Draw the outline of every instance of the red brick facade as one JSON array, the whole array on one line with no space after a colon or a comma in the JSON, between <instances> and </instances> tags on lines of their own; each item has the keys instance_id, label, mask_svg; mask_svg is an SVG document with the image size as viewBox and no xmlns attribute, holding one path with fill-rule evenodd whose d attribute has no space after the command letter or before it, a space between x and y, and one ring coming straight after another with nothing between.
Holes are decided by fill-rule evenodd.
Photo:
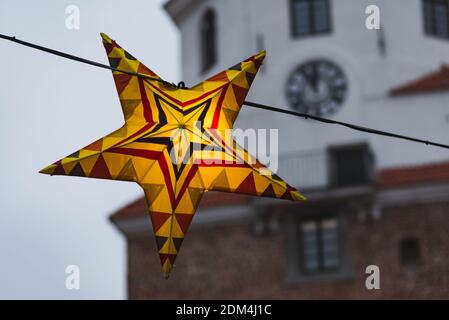
<instances>
[{"instance_id":1,"label":"red brick facade","mask_svg":"<svg viewBox=\"0 0 449 320\"><path fill-rule=\"evenodd\" d=\"M130 214L130 207L113 216L113 220L125 233L128 243L128 290L130 299L347 299L432 298L449 299L449 218L449 197L437 198L435 190L444 186L438 177L436 187L429 186L429 196L414 197L408 189L402 193L416 200L404 198L402 202L382 201L381 188L370 192L362 202L360 196L349 197L330 201L328 196L323 200L311 200L309 207L324 208L321 203L330 208L341 207L341 218L344 222L342 247L348 260L348 271L344 276L333 279L319 278L310 281L294 282L289 276L297 248L290 245L296 239L290 230L296 218L301 216L301 212L311 210L301 205L274 207L263 206L256 210L256 215L218 223L206 223L192 227L183 244L183 249L176 262L176 267L167 281L162 276L149 218L145 221L143 208L136 209L141 213L140 217ZM409 238L418 239L420 267L410 270L400 265L400 241ZM380 290L368 290L365 286L365 268L372 263L380 268ZM261 221L259 213L270 214L271 219L279 222L279 227L270 232L256 232L257 223ZM131 231L122 224L133 219L147 225L138 231ZM373 203L381 203L380 216L371 214ZM425 189L419 189L416 194L424 194ZM393 200L400 197L394 193ZM242 206L251 206L244 201ZM384 173L382 180L388 181ZM200 211L199 215L208 213Z\"/></svg>"}]
</instances>

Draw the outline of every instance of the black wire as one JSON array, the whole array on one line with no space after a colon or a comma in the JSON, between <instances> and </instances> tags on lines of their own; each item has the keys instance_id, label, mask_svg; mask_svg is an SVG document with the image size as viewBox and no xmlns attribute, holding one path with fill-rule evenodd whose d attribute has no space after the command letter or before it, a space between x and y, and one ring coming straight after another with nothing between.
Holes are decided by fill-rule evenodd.
<instances>
[{"instance_id":1,"label":"black wire","mask_svg":"<svg viewBox=\"0 0 449 320\"><path fill-rule=\"evenodd\" d=\"M411 141L421 143L438 147L445 148L449 149L449 145L443 144L421 139L388 132L370 128L352 124L320 117L298 112L277 108L270 106L252 102L244 101L244 104L251 107L287 114L308 119L312 119L323 123L340 125L358 131L365 132L378 135L391 137Z\"/></svg>"},{"instance_id":2,"label":"black wire","mask_svg":"<svg viewBox=\"0 0 449 320\"><path fill-rule=\"evenodd\" d=\"M321 117L283 109L258 103L248 101L244 101L243 104L250 107L276 112L314 120L328 124L334 124L346 127L357 131L401 139L424 144L449 149L449 145L398 134L393 133L370 128L357 125L340 121L333 120ZM173 87L182 88L187 88L182 80L177 86L162 79L111 67L107 65L94 61L86 59L63 52L20 40L15 37L7 36L0 33L0 38L14 42L21 45L29 47L68 59L106 69L140 77L146 79L160 82Z\"/></svg>"},{"instance_id":3,"label":"black wire","mask_svg":"<svg viewBox=\"0 0 449 320\"><path fill-rule=\"evenodd\" d=\"M109 66L98 62L86 59L76 56L63 52L31 43L18 39L15 37L7 36L0 33L0 38L14 42L18 44L36 49L42 51L58 56L71 60L76 61L87 64L102 68L120 72L131 75L136 75L143 78L147 79L161 82L169 85L173 85L159 78L149 76L115 68Z\"/></svg>"}]
</instances>

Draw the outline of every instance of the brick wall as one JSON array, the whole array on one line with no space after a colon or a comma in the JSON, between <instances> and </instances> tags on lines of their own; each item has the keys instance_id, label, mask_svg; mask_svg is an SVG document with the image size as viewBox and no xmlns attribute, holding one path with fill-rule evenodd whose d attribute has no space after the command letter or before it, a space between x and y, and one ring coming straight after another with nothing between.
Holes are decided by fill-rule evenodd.
<instances>
[{"instance_id":1,"label":"brick wall","mask_svg":"<svg viewBox=\"0 0 449 320\"><path fill-rule=\"evenodd\" d=\"M449 298L449 203L428 205L417 205L383 210L381 218L375 221L361 217L355 213L348 213L345 241L351 263L351 277L339 280L297 284L287 283L287 236L285 221L277 233L257 235L254 231L254 224L250 221L241 221L226 225L210 227L193 228L184 241L181 253L177 258L176 266L168 280L163 279L151 229L139 236L128 236L129 299L307 299L352 299L361 298L376 299L399 298ZM406 237L415 237L419 238L422 266L414 271L401 270L399 258L399 242ZM380 290L366 290L365 285L365 267L370 264L376 264L381 268Z\"/></svg>"}]
</instances>

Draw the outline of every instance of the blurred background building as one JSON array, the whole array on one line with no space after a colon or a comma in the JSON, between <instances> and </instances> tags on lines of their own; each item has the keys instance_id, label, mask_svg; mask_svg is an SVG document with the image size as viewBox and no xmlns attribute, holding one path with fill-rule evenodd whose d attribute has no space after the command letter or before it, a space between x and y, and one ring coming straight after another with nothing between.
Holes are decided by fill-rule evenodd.
<instances>
[{"instance_id":1,"label":"blurred background building","mask_svg":"<svg viewBox=\"0 0 449 320\"><path fill-rule=\"evenodd\" d=\"M163 279L144 198L140 199L113 214L111 219L128 239L128 298L316 298L449 298L449 260L447 252L449 245L449 154L448 150L367 134L270 112L244 107L235 126L242 128L279 128L279 175L298 188L309 199L304 204L223 193L209 192L204 196L170 279ZM449 143L449 66L444 65L449 59L449 0L397 0L393 1L345 0L232 0L224 1L202 0L170 0L164 7L180 30L183 79L189 87L263 49L267 49L267 59L252 86L248 100L291 109L403 134ZM369 290L365 287L366 269L370 264L380 267L380 290ZM373 4L380 7L380 29L367 29L365 8Z\"/></svg>"}]
</instances>

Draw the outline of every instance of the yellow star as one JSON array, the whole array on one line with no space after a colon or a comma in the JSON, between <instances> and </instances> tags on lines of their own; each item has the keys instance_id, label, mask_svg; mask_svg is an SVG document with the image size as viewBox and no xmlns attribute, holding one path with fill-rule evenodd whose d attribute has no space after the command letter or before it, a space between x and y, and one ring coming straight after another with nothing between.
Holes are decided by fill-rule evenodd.
<instances>
[{"instance_id":1,"label":"yellow star","mask_svg":"<svg viewBox=\"0 0 449 320\"><path fill-rule=\"evenodd\" d=\"M303 196L281 179L271 172L232 139L230 132L252 82L265 56L263 51L191 88L176 88L161 82L117 71L113 73L125 120L125 124L121 128L41 170L44 174L79 176L137 182L144 190L152 222L164 275L168 276L204 191L215 190L303 201ZM159 77L107 36L102 34L103 41L111 66L117 69L160 79Z\"/></svg>"}]
</instances>

